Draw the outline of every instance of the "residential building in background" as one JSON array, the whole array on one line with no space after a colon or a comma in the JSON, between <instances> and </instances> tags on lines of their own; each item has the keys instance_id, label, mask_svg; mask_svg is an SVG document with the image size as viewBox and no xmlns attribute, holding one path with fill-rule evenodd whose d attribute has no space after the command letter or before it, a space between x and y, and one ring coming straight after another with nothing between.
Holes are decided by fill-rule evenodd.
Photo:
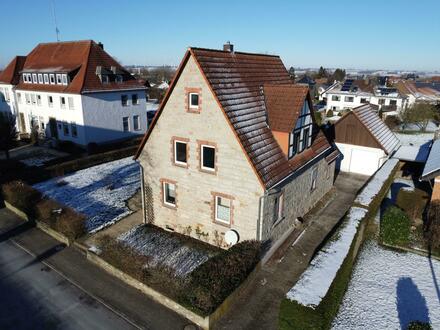
<instances>
[{"instance_id":1,"label":"residential building in background","mask_svg":"<svg viewBox=\"0 0 440 330\"><path fill-rule=\"evenodd\" d=\"M212 244L227 247L239 241L251 239L274 242L294 228L295 221L306 214L333 186L335 162L339 154L314 121L312 102L307 86L293 84L279 56L243 53L234 51L232 44L226 44L223 51L194 48L190 48L185 55L167 94L140 146L136 155L142 169L142 189L145 221L169 230L200 238Z\"/></svg>"},{"instance_id":2,"label":"residential building in background","mask_svg":"<svg viewBox=\"0 0 440 330\"><path fill-rule=\"evenodd\" d=\"M15 87L19 82L19 74L24 64L26 57L24 56L16 56L5 68L0 74L0 112L6 112L18 116L18 111L15 92Z\"/></svg>"},{"instance_id":3,"label":"residential building in background","mask_svg":"<svg viewBox=\"0 0 440 330\"><path fill-rule=\"evenodd\" d=\"M31 133L31 126L36 126L41 133L47 137L73 142L84 146L90 143L103 143L127 138L144 133L147 128L147 112L146 87L137 80L105 51L103 45L90 40L80 41L48 43L39 44L25 57L17 57L9 64L0 77L3 89L7 91L5 98L10 97L9 105L11 111L17 115L19 131L23 133ZM12 78L7 80L12 73Z\"/></svg>"}]
</instances>

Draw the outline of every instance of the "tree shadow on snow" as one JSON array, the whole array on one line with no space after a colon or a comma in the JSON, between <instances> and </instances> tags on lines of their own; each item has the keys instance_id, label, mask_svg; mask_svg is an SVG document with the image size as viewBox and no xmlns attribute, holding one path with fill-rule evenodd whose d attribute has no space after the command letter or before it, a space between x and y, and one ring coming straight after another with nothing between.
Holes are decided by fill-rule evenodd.
<instances>
[{"instance_id":1,"label":"tree shadow on snow","mask_svg":"<svg viewBox=\"0 0 440 330\"><path fill-rule=\"evenodd\" d=\"M407 277L400 277L397 283L396 292L397 290L396 299L396 306L400 323L401 329L406 330L410 322L415 321L420 321L426 323L430 323L429 312L427 305L426 300L422 295L416 285L411 278Z\"/></svg>"}]
</instances>

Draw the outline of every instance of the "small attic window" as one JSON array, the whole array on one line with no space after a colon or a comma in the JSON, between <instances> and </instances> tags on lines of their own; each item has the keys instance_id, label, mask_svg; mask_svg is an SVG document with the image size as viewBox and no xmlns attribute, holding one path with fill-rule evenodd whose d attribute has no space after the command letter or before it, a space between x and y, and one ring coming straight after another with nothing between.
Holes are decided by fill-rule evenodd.
<instances>
[{"instance_id":1,"label":"small attic window","mask_svg":"<svg viewBox=\"0 0 440 330\"><path fill-rule=\"evenodd\" d=\"M63 85L67 85L68 83L67 74L63 74L62 77L62 83Z\"/></svg>"},{"instance_id":2,"label":"small attic window","mask_svg":"<svg viewBox=\"0 0 440 330\"><path fill-rule=\"evenodd\" d=\"M56 83L58 84L62 84L62 77L61 76L63 75L60 74L56 74Z\"/></svg>"},{"instance_id":3,"label":"small attic window","mask_svg":"<svg viewBox=\"0 0 440 330\"><path fill-rule=\"evenodd\" d=\"M102 83L106 84L110 82L108 75L102 75L101 78Z\"/></svg>"},{"instance_id":4,"label":"small attic window","mask_svg":"<svg viewBox=\"0 0 440 330\"><path fill-rule=\"evenodd\" d=\"M50 84L55 84L55 75L54 74L50 74L49 78L50 76Z\"/></svg>"},{"instance_id":5,"label":"small attic window","mask_svg":"<svg viewBox=\"0 0 440 330\"><path fill-rule=\"evenodd\" d=\"M116 75L115 80L117 83L121 83L123 80L122 76L120 75Z\"/></svg>"}]
</instances>

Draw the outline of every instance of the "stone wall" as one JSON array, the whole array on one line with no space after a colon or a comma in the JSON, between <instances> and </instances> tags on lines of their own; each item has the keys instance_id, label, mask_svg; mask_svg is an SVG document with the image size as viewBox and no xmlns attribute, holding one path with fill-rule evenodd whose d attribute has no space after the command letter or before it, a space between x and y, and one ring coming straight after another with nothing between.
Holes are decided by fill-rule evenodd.
<instances>
[{"instance_id":1,"label":"stone wall","mask_svg":"<svg viewBox=\"0 0 440 330\"><path fill-rule=\"evenodd\" d=\"M262 226L262 240L270 240L275 241L293 226L296 218L302 217L315 206L318 201L332 188L334 180L335 166L335 161L329 165L324 157L319 158L321 159L315 160L312 164L282 185L269 191L269 195L265 198L264 207L264 214ZM284 195L284 217L280 220L276 220L277 214L275 208L275 200L282 192ZM316 189L311 191L311 175L312 171L315 166L318 170Z\"/></svg>"}]
</instances>

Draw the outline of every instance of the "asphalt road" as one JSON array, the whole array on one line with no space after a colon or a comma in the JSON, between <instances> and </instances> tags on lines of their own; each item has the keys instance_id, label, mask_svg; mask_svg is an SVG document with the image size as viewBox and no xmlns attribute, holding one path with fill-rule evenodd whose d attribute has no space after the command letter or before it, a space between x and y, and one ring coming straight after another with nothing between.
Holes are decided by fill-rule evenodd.
<instances>
[{"instance_id":1,"label":"asphalt road","mask_svg":"<svg viewBox=\"0 0 440 330\"><path fill-rule=\"evenodd\" d=\"M0 243L0 329L135 329L132 325L111 311L106 307L83 292L49 267L35 259L12 242L8 240Z\"/></svg>"}]
</instances>

